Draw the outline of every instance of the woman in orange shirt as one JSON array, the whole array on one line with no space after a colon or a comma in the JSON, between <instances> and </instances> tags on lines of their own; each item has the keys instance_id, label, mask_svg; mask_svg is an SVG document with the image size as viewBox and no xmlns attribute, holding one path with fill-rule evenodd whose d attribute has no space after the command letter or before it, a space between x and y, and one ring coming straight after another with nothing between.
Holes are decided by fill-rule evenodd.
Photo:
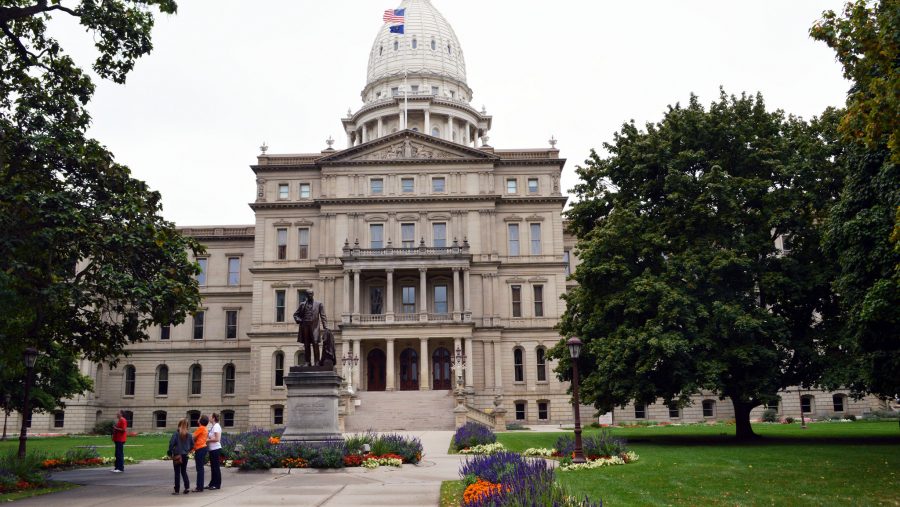
<instances>
[{"instance_id":1,"label":"woman in orange shirt","mask_svg":"<svg viewBox=\"0 0 900 507\"><path fill-rule=\"evenodd\" d=\"M204 487L204 468L208 452L207 447L207 443L208 431L207 426L210 420L204 415L199 418L199 425L193 434L194 447L193 448L195 456L197 480L194 492L202 492Z\"/></svg>"}]
</instances>

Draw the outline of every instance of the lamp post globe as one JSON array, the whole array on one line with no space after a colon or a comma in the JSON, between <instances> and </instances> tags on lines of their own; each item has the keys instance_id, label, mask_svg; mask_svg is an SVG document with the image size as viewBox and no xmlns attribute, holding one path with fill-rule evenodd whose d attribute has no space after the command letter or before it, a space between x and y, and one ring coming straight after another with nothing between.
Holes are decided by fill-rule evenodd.
<instances>
[{"instance_id":1,"label":"lamp post globe","mask_svg":"<svg viewBox=\"0 0 900 507\"><path fill-rule=\"evenodd\" d=\"M575 446L573 459L573 463L585 463L586 461L583 451L582 438L582 430L580 416L579 383L578 359L582 350L583 342L577 337L572 337L567 340L566 344L571 357L572 371L572 382L574 421Z\"/></svg>"}]
</instances>

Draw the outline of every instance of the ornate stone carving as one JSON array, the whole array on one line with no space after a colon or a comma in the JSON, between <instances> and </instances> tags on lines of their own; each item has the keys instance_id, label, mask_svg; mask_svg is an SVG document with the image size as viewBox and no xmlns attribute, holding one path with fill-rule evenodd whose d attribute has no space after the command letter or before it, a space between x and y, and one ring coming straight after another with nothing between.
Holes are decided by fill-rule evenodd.
<instances>
[{"instance_id":1,"label":"ornate stone carving","mask_svg":"<svg viewBox=\"0 0 900 507\"><path fill-rule=\"evenodd\" d=\"M363 154L353 160L386 160L419 159L452 159L461 158L459 155L435 148L435 147L413 142L408 139L395 143L376 151Z\"/></svg>"},{"instance_id":2,"label":"ornate stone carving","mask_svg":"<svg viewBox=\"0 0 900 507\"><path fill-rule=\"evenodd\" d=\"M265 186L266 180L263 178L257 178L256 183L257 181L257 202L261 202L265 201Z\"/></svg>"}]
</instances>

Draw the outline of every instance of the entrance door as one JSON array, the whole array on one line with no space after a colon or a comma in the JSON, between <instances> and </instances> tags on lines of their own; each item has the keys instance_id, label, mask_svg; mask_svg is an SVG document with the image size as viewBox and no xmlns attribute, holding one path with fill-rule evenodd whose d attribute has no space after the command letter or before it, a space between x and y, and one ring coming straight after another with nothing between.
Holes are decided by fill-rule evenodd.
<instances>
[{"instance_id":1,"label":"entrance door","mask_svg":"<svg viewBox=\"0 0 900 507\"><path fill-rule=\"evenodd\" d=\"M384 352L379 349L372 349L367 355L367 391L385 391L386 385L386 357Z\"/></svg>"},{"instance_id":2,"label":"entrance door","mask_svg":"<svg viewBox=\"0 0 900 507\"><path fill-rule=\"evenodd\" d=\"M450 359L450 353L446 348L440 347L433 352L433 390L450 390L452 382Z\"/></svg>"},{"instance_id":3,"label":"entrance door","mask_svg":"<svg viewBox=\"0 0 900 507\"><path fill-rule=\"evenodd\" d=\"M405 348L400 355L400 390L419 390L419 375L418 354L413 348Z\"/></svg>"}]
</instances>

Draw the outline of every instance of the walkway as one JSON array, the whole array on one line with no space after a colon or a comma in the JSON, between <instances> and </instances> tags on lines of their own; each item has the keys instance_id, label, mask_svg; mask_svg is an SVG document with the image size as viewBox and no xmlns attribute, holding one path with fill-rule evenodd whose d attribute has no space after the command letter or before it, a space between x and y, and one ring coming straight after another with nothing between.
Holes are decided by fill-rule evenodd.
<instances>
[{"instance_id":1,"label":"walkway","mask_svg":"<svg viewBox=\"0 0 900 507\"><path fill-rule=\"evenodd\" d=\"M22 506L64 505L68 507L82 507L104 505L120 507L235 505L261 506L266 505L335 506L438 506L441 481L457 479L461 457L446 454L453 431L404 432L421 438L425 453L422 464L416 466L404 465L401 470L383 466L371 471L361 468L334 470L296 470L289 474L277 474L270 472L238 472L232 469L223 469L223 490L176 496L171 496L173 475L171 463L162 461L148 461L126 467L125 474L113 474L107 469L87 469L59 472L51 478L85 485L80 488L15 502ZM195 472L190 465L189 474L191 480L195 480Z\"/></svg>"}]
</instances>

